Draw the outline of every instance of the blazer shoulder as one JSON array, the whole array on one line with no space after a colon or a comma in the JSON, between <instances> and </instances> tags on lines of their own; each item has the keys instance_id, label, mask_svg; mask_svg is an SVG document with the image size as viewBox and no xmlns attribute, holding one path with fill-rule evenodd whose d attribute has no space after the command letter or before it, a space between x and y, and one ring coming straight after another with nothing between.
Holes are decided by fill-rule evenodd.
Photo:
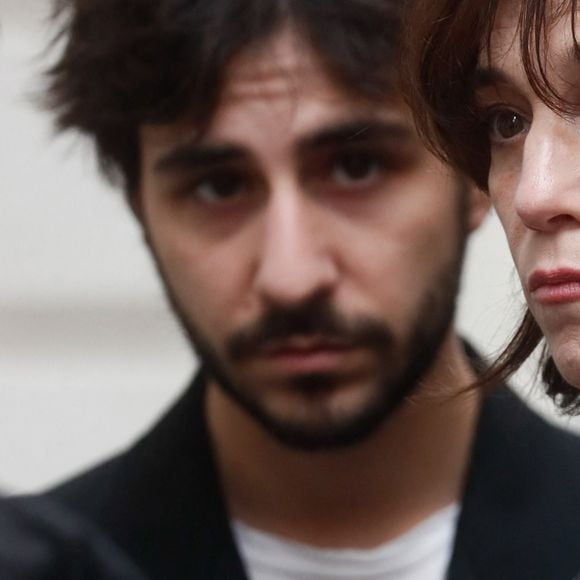
<instances>
[{"instance_id":1,"label":"blazer shoulder","mask_svg":"<svg viewBox=\"0 0 580 580\"><path fill-rule=\"evenodd\" d=\"M559 479L561 473L576 482L580 482L580 435L551 423L532 409L516 394L510 388L503 388L491 395L483 406L479 436L481 449L510 462L514 461L535 479L553 480L554 484L562 483Z\"/></svg>"},{"instance_id":2,"label":"blazer shoulder","mask_svg":"<svg viewBox=\"0 0 580 580\"><path fill-rule=\"evenodd\" d=\"M60 484L46 492L45 496L77 513L82 514L92 520L98 519L99 515L108 503L115 490L119 490L119 484L123 474L124 454L114 457Z\"/></svg>"},{"instance_id":3,"label":"blazer shoulder","mask_svg":"<svg viewBox=\"0 0 580 580\"><path fill-rule=\"evenodd\" d=\"M462 508L449 576L450 580L461 580L467 576L462 567L468 567L473 578L492 578L499 580L535 580L539 579L570 580L580 569L580 552L576 543L580 530L580 503L577 498L580 487L580 437L550 423L531 409L509 388L503 387L486 397L483 404L462 501Z\"/></svg>"}]
</instances>

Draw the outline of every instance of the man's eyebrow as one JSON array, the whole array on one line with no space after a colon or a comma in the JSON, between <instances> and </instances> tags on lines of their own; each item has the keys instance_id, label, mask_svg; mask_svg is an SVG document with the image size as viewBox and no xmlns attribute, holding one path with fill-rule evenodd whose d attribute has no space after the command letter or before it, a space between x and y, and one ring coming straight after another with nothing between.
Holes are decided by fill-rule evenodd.
<instances>
[{"instance_id":1,"label":"man's eyebrow","mask_svg":"<svg viewBox=\"0 0 580 580\"><path fill-rule=\"evenodd\" d=\"M376 138L407 139L415 134L410 125L402 122L371 119L361 119L325 127L300 140L298 146L298 150L310 150L347 142L354 142ZM154 173L168 173L172 171L186 169L193 169L235 161L248 157L243 149L234 145L204 144L191 141L176 146L156 160L154 164Z\"/></svg>"},{"instance_id":2,"label":"man's eyebrow","mask_svg":"<svg viewBox=\"0 0 580 580\"><path fill-rule=\"evenodd\" d=\"M405 122L397 121L377 120L379 119L361 119L338 124L324 128L302 139L297 147L301 150L306 150L315 149L347 142L354 142L379 138L402 139L412 137L414 133L412 126Z\"/></svg>"},{"instance_id":3,"label":"man's eyebrow","mask_svg":"<svg viewBox=\"0 0 580 580\"><path fill-rule=\"evenodd\" d=\"M202 144L194 142L188 142L175 147L157 159L154 165L154 171L157 173L167 173L175 170L186 169L194 169L198 167L204 167L234 161L245 157L244 151L241 148L229 145L220 145Z\"/></svg>"}]
</instances>

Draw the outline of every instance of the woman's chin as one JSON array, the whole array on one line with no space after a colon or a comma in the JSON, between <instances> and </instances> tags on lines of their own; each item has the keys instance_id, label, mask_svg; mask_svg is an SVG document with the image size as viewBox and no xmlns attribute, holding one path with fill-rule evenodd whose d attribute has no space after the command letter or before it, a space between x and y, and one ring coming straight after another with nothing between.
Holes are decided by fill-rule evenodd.
<instances>
[{"instance_id":1,"label":"woman's chin","mask_svg":"<svg viewBox=\"0 0 580 580\"><path fill-rule=\"evenodd\" d=\"M574 357L572 353L566 353L566 354L554 352L552 354L553 359L557 369L567 383L576 388L580 389L580 347L576 352Z\"/></svg>"}]
</instances>

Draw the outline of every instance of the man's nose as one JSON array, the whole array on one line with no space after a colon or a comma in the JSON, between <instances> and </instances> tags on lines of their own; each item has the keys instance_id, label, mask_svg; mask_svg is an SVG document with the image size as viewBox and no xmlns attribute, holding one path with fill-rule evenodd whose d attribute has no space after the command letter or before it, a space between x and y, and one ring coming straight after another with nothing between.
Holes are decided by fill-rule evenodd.
<instances>
[{"instance_id":1,"label":"man's nose","mask_svg":"<svg viewBox=\"0 0 580 580\"><path fill-rule=\"evenodd\" d=\"M521 174L515 197L515 205L518 216L529 229L548 232L572 225L580 223L580 128L563 118L559 118L546 129L540 124L532 125L524 146Z\"/></svg>"},{"instance_id":2,"label":"man's nose","mask_svg":"<svg viewBox=\"0 0 580 580\"><path fill-rule=\"evenodd\" d=\"M261 232L261 246L258 250L258 262L254 280L256 290L263 300L270 303L286 306L292 306L318 295L330 294L338 281L339 267L332 242L333 236L330 219L325 219L328 208L320 207L295 187L287 187L271 195L264 214Z\"/></svg>"}]
</instances>

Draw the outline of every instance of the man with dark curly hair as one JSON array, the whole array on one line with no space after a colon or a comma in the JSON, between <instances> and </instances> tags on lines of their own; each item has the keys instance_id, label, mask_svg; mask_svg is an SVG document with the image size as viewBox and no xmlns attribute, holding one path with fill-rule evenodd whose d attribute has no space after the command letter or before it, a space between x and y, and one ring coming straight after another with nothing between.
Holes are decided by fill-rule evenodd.
<instances>
[{"instance_id":1,"label":"man with dark curly hair","mask_svg":"<svg viewBox=\"0 0 580 580\"><path fill-rule=\"evenodd\" d=\"M62 54L50 74L49 100L61 128L75 128L92 138L104 169L123 186L127 201L139 222L173 308L201 362L201 371L181 400L155 428L127 452L52 491L50 495L99 525L154 579L335 579L570 578L580 563L580 554L570 554L571 537L580 532L580 509L570 505L568 492L554 499L556 481L580 486L579 442L574 437L547 426L505 388L488 397L466 387L476 381L476 356L468 355L452 324L466 237L486 215L486 199L427 152L418 139L410 112L402 101L396 68L403 2L395 0L76 0L62 5Z\"/></svg>"}]
</instances>

